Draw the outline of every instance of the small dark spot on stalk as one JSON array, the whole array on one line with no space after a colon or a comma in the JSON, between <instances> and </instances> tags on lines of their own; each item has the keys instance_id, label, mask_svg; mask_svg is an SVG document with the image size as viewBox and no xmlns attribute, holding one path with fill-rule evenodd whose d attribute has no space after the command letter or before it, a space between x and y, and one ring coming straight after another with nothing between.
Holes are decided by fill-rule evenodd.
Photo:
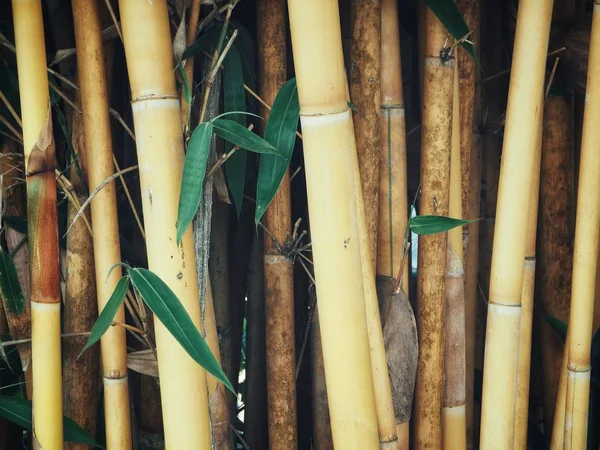
<instances>
[{"instance_id":1,"label":"small dark spot on stalk","mask_svg":"<svg viewBox=\"0 0 600 450\"><path fill-rule=\"evenodd\" d=\"M177 277L177 279L181 280L183 278L183 274L180 270L180 272L178 272Z\"/></svg>"}]
</instances>

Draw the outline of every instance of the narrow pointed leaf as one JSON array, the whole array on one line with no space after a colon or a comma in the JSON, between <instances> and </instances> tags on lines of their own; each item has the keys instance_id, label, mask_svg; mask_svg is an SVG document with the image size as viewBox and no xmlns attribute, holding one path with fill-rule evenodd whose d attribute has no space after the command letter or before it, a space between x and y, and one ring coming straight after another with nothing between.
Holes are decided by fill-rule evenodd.
<instances>
[{"instance_id":1,"label":"narrow pointed leaf","mask_svg":"<svg viewBox=\"0 0 600 450\"><path fill-rule=\"evenodd\" d=\"M465 37L470 31L454 0L427 0L427 4L447 30L455 39L459 40ZM473 58L476 62L479 67L480 65L473 43L462 40L461 45Z\"/></svg>"},{"instance_id":2,"label":"narrow pointed leaf","mask_svg":"<svg viewBox=\"0 0 600 450\"><path fill-rule=\"evenodd\" d=\"M82 353L88 348L98 342L111 325L115 316L125 297L129 287L129 279L126 275L119 280L111 296L99 315L92 329L87 342L81 353Z\"/></svg>"},{"instance_id":3,"label":"narrow pointed leaf","mask_svg":"<svg viewBox=\"0 0 600 450\"><path fill-rule=\"evenodd\" d=\"M267 154L261 155L258 175L255 218L255 225L259 222L275 195L288 168L296 139L296 133L298 125L300 108L295 78L285 83L279 91L274 101L265 130L264 139L280 151L282 157Z\"/></svg>"},{"instance_id":4,"label":"narrow pointed leaf","mask_svg":"<svg viewBox=\"0 0 600 450\"><path fill-rule=\"evenodd\" d=\"M224 119L216 119L212 121L214 128L214 133L227 141L244 149L258 153L262 153L279 155L280 154L279 150L242 125L232 120Z\"/></svg>"},{"instance_id":5,"label":"narrow pointed leaf","mask_svg":"<svg viewBox=\"0 0 600 450\"><path fill-rule=\"evenodd\" d=\"M133 284L151 310L160 321L193 359L235 394L235 391L187 312L175 294L157 275L147 269L135 268L130 271L129 275Z\"/></svg>"},{"instance_id":6,"label":"narrow pointed leaf","mask_svg":"<svg viewBox=\"0 0 600 450\"><path fill-rule=\"evenodd\" d=\"M27 430L32 431L32 402L29 400L5 396L0 396L0 416L9 421ZM63 431L65 441L75 443L87 445L99 448L103 448L100 444L95 441L91 436L76 423L72 420L65 416L63 422Z\"/></svg>"},{"instance_id":7,"label":"narrow pointed leaf","mask_svg":"<svg viewBox=\"0 0 600 450\"><path fill-rule=\"evenodd\" d=\"M183 170L181 190L179 200L177 226L177 243L179 243L197 211L202 195L203 184L206 172L206 167L210 149L210 141L213 130L213 126L211 122L203 122L193 132L189 142Z\"/></svg>"},{"instance_id":8,"label":"narrow pointed leaf","mask_svg":"<svg viewBox=\"0 0 600 450\"><path fill-rule=\"evenodd\" d=\"M0 250L0 289L5 307L9 310L11 314L20 315L25 311L25 299L19 281L16 268L12 259L4 250Z\"/></svg>"},{"instance_id":9,"label":"narrow pointed leaf","mask_svg":"<svg viewBox=\"0 0 600 450\"><path fill-rule=\"evenodd\" d=\"M551 327L557 334L560 338L563 344L566 342L567 328L567 324L555 318L550 316L546 316L546 320Z\"/></svg>"},{"instance_id":10,"label":"narrow pointed leaf","mask_svg":"<svg viewBox=\"0 0 600 450\"><path fill-rule=\"evenodd\" d=\"M227 55L224 62L223 77L224 92L223 99L225 112L236 111L246 111L246 105L243 72L240 52L236 46L232 46ZM246 154L245 150L240 149L233 154L226 162L226 172L228 185L231 192L231 196L239 219L242 205L245 183L246 161ZM245 127L247 124L245 114L236 114L228 117ZM232 148L234 144L227 142L225 146L225 152L229 152Z\"/></svg>"},{"instance_id":11,"label":"narrow pointed leaf","mask_svg":"<svg viewBox=\"0 0 600 450\"><path fill-rule=\"evenodd\" d=\"M476 220L461 220L448 217L431 215L424 215L422 216L417 216L410 219L409 223L409 227L411 231L418 235L426 235L444 232L459 226L470 223Z\"/></svg>"}]
</instances>

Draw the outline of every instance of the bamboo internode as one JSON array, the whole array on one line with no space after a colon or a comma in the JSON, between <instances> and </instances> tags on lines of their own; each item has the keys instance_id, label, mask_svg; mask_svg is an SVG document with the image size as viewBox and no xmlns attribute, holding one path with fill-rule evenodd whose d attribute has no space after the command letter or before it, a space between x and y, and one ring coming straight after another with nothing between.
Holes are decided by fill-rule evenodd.
<instances>
[{"instance_id":1,"label":"bamboo internode","mask_svg":"<svg viewBox=\"0 0 600 450\"><path fill-rule=\"evenodd\" d=\"M514 434L514 419L523 272L523 262L525 258L527 225L536 150L537 124L542 111L539 101L543 94L545 64L552 11L552 1L523 0L519 5L511 74L494 233L484 367L481 431L481 447L493 449L512 449Z\"/></svg>"},{"instance_id":2,"label":"bamboo internode","mask_svg":"<svg viewBox=\"0 0 600 450\"><path fill-rule=\"evenodd\" d=\"M179 101L176 93L167 5L166 0L141 3L135 0L120 0L119 4L126 57L128 64L139 166L149 268L167 284L177 296L199 330L200 328L200 305L191 229L187 230L178 247L176 240L177 209L184 158ZM206 372L185 351L159 320L155 319L155 324L159 371L161 379L161 395L166 447L176 449L194 447L200 449L211 449L211 439L206 386Z\"/></svg>"}]
</instances>

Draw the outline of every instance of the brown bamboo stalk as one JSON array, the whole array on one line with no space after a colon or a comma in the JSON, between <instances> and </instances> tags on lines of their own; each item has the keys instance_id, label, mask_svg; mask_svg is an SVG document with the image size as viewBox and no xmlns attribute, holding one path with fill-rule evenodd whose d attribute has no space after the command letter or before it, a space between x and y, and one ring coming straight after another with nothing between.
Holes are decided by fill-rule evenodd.
<instances>
[{"instance_id":1,"label":"brown bamboo stalk","mask_svg":"<svg viewBox=\"0 0 600 450\"><path fill-rule=\"evenodd\" d=\"M514 450L526 450L528 445L527 435L529 420L530 375L531 357L532 332L534 305L535 272L536 264L536 245L540 183L540 164L543 129L543 114L540 114L537 128L536 153L534 163L534 169L532 183L532 192L528 216L522 292L522 306L519 343L519 350L517 368L517 393L515 413L515 427ZM541 99L538 107L542 110L543 104Z\"/></svg>"},{"instance_id":2,"label":"brown bamboo stalk","mask_svg":"<svg viewBox=\"0 0 600 450\"><path fill-rule=\"evenodd\" d=\"M494 235L490 289L486 331L481 429L481 446L485 448L511 448L513 444L517 365L523 272L523 262L525 257L527 224L535 156L536 127L542 110L538 102L542 96L544 84L544 73L553 1L541 2L533 0L523 0L519 5L505 129Z\"/></svg>"},{"instance_id":3,"label":"brown bamboo stalk","mask_svg":"<svg viewBox=\"0 0 600 450\"><path fill-rule=\"evenodd\" d=\"M325 370L333 439L336 448L370 450L379 448L376 412L369 352L360 251L353 163L354 140L351 131L351 115L347 100L338 4L337 0L288 0L288 6L294 59L300 104L312 244Z\"/></svg>"},{"instance_id":4,"label":"brown bamboo stalk","mask_svg":"<svg viewBox=\"0 0 600 450\"><path fill-rule=\"evenodd\" d=\"M189 19L186 32L186 44L188 47L194 43L196 36L200 14L201 4L205 2L201 0L192 0L191 8L189 12ZM182 128L185 136L189 131L189 122L191 109L191 105L185 95L185 90L182 88L180 98L182 122ZM183 71L187 81L190 91L192 90L194 81L194 56L191 56L184 61Z\"/></svg>"},{"instance_id":5,"label":"brown bamboo stalk","mask_svg":"<svg viewBox=\"0 0 600 450\"><path fill-rule=\"evenodd\" d=\"M187 230L179 246L177 242L175 225L184 158L180 110L175 84L167 5L166 0L140 3L136 0L119 0L119 7L131 89L133 113L137 146L149 268L173 290L192 319L197 328L201 330L201 316L194 249L191 229ZM205 371L184 350L159 320L154 317L166 448L180 449L192 446L202 450L211 448L210 429Z\"/></svg>"},{"instance_id":6,"label":"brown bamboo stalk","mask_svg":"<svg viewBox=\"0 0 600 450\"><path fill-rule=\"evenodd\" d=\"M349 83L350 91L350 97L356 109L353 114L355 135L359 158L360 174L366 212L369 247L369 252L371 263L375 268L377 253L378 212L380 132L379 125L380 103L381 32L381 12L380 1L366 0L351 0L352 41L350 77Z\"/></svg>"},{"instance_id":7,"label":"brown bamboo stalk","mask_svg":"<svg viewBox=\"0 0 600 450\"><path fill-rule=\"evenodd\" d=\"M32 340L32 358L35 362L33 373L33 431L35 441L46 450L63 449L62 409L60 314L61 300L57 212L56 207L55 152L46 67L45 43L41 0L13 0L12 5L23 127L28 206L28 242L30 253Z\"/></svg>"},{"instance_id":8,"label":"brown bamboo stalk","mask_svg":"<svg viewBox=\"0 0 600 450\"><path fill-rule=\"evenodd\" d=\"M442 416L443 439L442 443L443 449L466 449L465 372L465 296L462 227L457 227L448 231L446 290L446 300L444 355L444 386ZM452 125L452 142L449 211L450 217L462 219L462 197L461 130L460 103L458 69L455 65Z\"/></svg>"},{"instance_id":9,"label":"brown bamboo stalk","mask_svg":"<svg viewBox=\"0 0 600 450\"><path fill-rule=\"evenodd\" d=\"M544 313L564 323L568 322L570 301L573 253L575 201L574 197L573 144L573 132L572 101L569 97L549 95L545 103L544 116L543 149L541 160L541 173L539 237L540 246L537 259L542 270L538 271L539 300ZM543 390L544 430L548 430L549 435L553 435L553 422L564 347L560 337L546 320L541 320L540 325L540 334L543 377ZM562 425L556 431L562 433Z\"/></svg>"},{"instance_id":10,"label":"brown bamboo stalk","mask_svg":"<svg viewBox=\"0 0 600 450\"><path fill-rule=\"evenodd\" d=\"M269 424L269 449L274 450L296 449L297 444L297 424L295 366L294 299L293 263L289 256L278 250L290 246L292 225L289 171L284 177L276 194L265 213L264 222L272 238L264 239L265 322L267 393ZM257 14L259 74L260 95L267 104L272 104L278 91L287 79L286 66L286 31L285 0L258 0L257 5ZM260 115L267 119L269 111L263 107Z\"/></svg>"},{"instance_id":11,"label":"brown bamboo stalk","mask_svg":"<svg viewBox=\"0 0 600 450\"><path fill-rule=\"evenodd\" d=\"M78 63L78 75L81 97L89 189L92 193L104 180L113 174L112 146L102 42L97 0L74 0L72 3ZM112 449L131 449L131 435L129 396L127 372L125 328L111 327L103 336L101 342L103 383L104 387L104 413L107 446ZM114 182L103 187L91 201L91 210L98 310L103 309L122 274L120 266L114 267L121 259L115 186ZM115 316L115 321L125 323L125 317L122 305Z\"/></svg>"},{"instance_id":12,"label":"brown bamboo stalk","mask_svg":"<svg viewBox=\"0 0 600 450\"><path fill-rule=\"evenodd\" d=\"M443 391L444 355L444 327L446 292L446 257L439 257L447 252L447 232L419 237L418 257L417 320L419 332L419 359L417 373L415 411L414 415L416 448L440 448L442 443L441 416ZM422 113L421 186L419 214L448 216L449 203L450 165L452 126L454 58L441 59L442 50L447 46L448 35L445 28L430 9L426 8L425 26L426 34L424 50L423 106Z\"/></svg>"},{"instance_id":13,"label":"brown bamboo stalk","mask_svg":"<svg viewBox=\"0 0 600 450\"><path fill-rule=\"evenodd\" d=\"M23 240L26 236L10 227L4 225L4 234L9 254L14 252L13 259L25 301L25 307L21 314L16 314L4 305L5 316L8 323L8 328L13 339L17 340L31 337L30 277L29 270L29 251L27 245L21 245ZM5 215L12 216L26 217L25 192L24 185L18 181L24 177L24 170L22 160L9 155L17 155L17 144L10 140L5 140L2 149L3 156L0 160L0 169L3 175L2 180L2 201ZM29 393L28 397L31 398L31 373L30 369L31 351L31 345L27 343L17 345L22 368L26 378Z\"/></svg>"},{"instance_id":14,"label":"brown bamboo stalk","mask_svg":"<svg viewBox=\"0 0 600 450\"><path fill-rule=\"evenodd\" d=\"M98 317L93 241L85 222L81 220L75 223L67 236L66 261L66 290L63 326L63 333L80 333L90 331ZM97 408L92 407L97 403L99 375L99 348L95 346L79 356L87 341L87 336L75 336L63 341L63 398L64 412L92 436L96 434ZM83 118L78 114L72 114L72 133L73 149L80 167L85 171L87 169ZM70 181L73 187L73 195L77 196L80 204L86 200L86 188L77 173L75 164L70 165ZM68 210L68 222L72 222L78 211L78 207L69 201ZM88 446L70 443L65 445L66 450L85 450ZM88 220L91 220L91 215L87 212Z\"/></svg>"},{"instance_id":15,"label":"brown bamboo stalk","mask_svg":"<svg viewBox=\"0 0 600 450\"><path fill-rule=\"evenodd\" d=\"M600 2L596 0L594 4L588 66L588 79L586 87L586 100L584 111L577 204L573 266L572 297L568 328L569 334L565 422L564 427L564 449L578 449L587 447L590 378L591 374L590 355L593 326L594 295L598 257L598 246L600 215L600 179L598 175L600 168L600 155L597 150L600 140L600 129L597 124L600 119L600 75Z\"/></svg>"}]
</instances>

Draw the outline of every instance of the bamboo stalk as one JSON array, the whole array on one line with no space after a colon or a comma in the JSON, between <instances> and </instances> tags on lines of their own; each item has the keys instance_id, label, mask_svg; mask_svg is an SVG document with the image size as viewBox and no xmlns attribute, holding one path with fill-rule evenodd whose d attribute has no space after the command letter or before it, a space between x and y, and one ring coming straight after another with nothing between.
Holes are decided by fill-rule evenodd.
<instances>
[{"instance_id":1,"label":"bamboo stalk","mask_svg":"<svg viewBox=\"0 0 600 450\"><path fill-rule=\"evenodd\" d=\"M46 450L62 449L63 443L60 320L61 295L56 201L55 154L47 76L44 33L41 0L13 0L12 5L23 127L28 206L28 243L30 251L32 348L33 372L33 427L34 439Z\"/></svg>"},{"instance_id":2,"label":"bamboo stalk","mask_svg":"<svg viewBox=\"0 0 600 450\"><path fill-rule=\"evenodd\" d=\"M381 34L381 1L363 0L351 0L352 40L350 78L349 83L351 100L355 106L356 110L353 114L356 142L364 202L366 210L365 216L368 233L369 251L368 255L374 268L377 256L379 173L380 132L379 125L380 101Z\"/></svg>"},{"instance_id":3,"label":"bamboo stalk","mask_svg":"<svg viewBox=\"0 0 600 450\"><path fill-rule=\"evenodd\" d=\"M29 251L27 245L22 245L25 235L10 227L4 226L4 236L6 241L8 253L13 255L13 261L16 268L19 281L25 300L25 309L19 314L7 307L5 302L2 310L5 311L8 328L13 339L17 340L31 337L30 279L29 266ZM26 216L25 192L24 187L19 181L24 175L23 162L18 158L8 156L17 154L17 145L14 141L6 140L1 148L3 156L0 160L0 169L2 173L2 194L3 214L7 216ZM29 393L27 397L31 399L31 372L30 368L31 354L31 344L19 344L17 348L21 362L22 369L28 382L26 386Z\"/></svg>"},{"instance_id":4,"label":"bamboo stalk","mask_svg":"<svg viewBox=\"0 0 600 450\"><path fill-rule=\"evenodd\" d=\"M189 14L189 19L187 28L186 45L189 47L195 42L199 19L202 0L192 0L192 2ZM191 111L191 105L185 95L185 89L182 89L180 97L182 124L182 130L186 136L189 132L190 119ZM184 61L183 71L187 81L190 91L192 91L194 83L194 67L195 59L193 55Z\"/></svg>"},{"instance_id":5,"label":"bamboo stalk","mask_svg":"<svg viewBox=\"0 0 600 450\"><path fill-rule=\"evenodd\" d=\"M297 448L297 422L296 399L294 311L294 290L293 263L289 256L281 253L279 249L289 247L292 228L291 193L288 170L264 216L265 227L269 230L271 237L264 240L265 324L267 395L269 423L269 449L274 450L291 450ZM258 0L257 5L257 14L259 74L260 95L267 104L273 104L278 91L287 79L286 66L286 21L284 0ZM263 107L261 115L266 121L270 111Z\"/></svg>"},{"instance_id":6,"label":"bamboo stalk","mask_svg":"<svg viewBox=\"0 0 600 450\"><path fill-rule=\"evenodd\" d=\"M338 6L336 0L288 0L294 58L300 103L311 232L326 380L333 439L336 448L351 449L379 449L376 412L370 361L362 277L353 167L353 138L347 100Z\"/></svg>"},{"instance_id":7,"label":"bamboo stalk","mask_svg":"<svg viewBox=\"0 0 600 450\"><path fill-rule=\"evenodd\" d=\"M378 245L377 274L396 277L400 268L404 243L404 234L408 221L407 178L405 130L405 112L403 95L398 12L397 2L393 0L382 0L381 9L381 88L380 129L379 178L379 224L377 237ZM402 287L405 293L409 293L408 286L409 279L408 270L408 263L404 267Z\"/></svg>"},{"instance_id":8,"label":"bamboo stalk","mask_svg":"<svg viewBox=\"0 0 600 450\"><path fill-rule=\"evenodd\" d=\"M87 174L90 192L94 192L105 179L113 175L112 149L105 69L97 0L74 0L72 3L78 63L78 72L85 139L85 155L88 166ZM104 414L107 448L112 449L131 449L131 438L129 392L127 374L126 339L125 328L111 326L103 336L101 342L103 383L104 387ZM122 274L121 267L112 267L121 260L115 185L113 181L102 188L91 201L91 210L98 310L103 310ZM115 321L125 323L125 317L122 305L115 315Z\"/></svg>"},{"instance_id":9,"label":"bamboo stalk","mask_svg":"<svg viewBox=\"0 0 600 450\"><path fill-rule=\"evenodd\" d=\"M354 142L354 149L355 191L362 274L363 279L364 297L370 353L370 357L377 416L380 449L399 449L399 444L396 432L396 424L393 400L385 347L375 279L375 268L370 257L370 239L364 201L364 192L360 175L358 151ZM351 127L351 132L355 129Z\"/></svg>"},{"instance_id":10,"label":"bamboo stalk","mask_svg":"<svg viewBox=\"0 0 600 450\"><path fill-rule=\"evenodd\" d=\"M447 232L419 237L418 255L417 320L419 332L419 357L417 373L415 411L414 415L416 448L440 448L442 442L441 415L443 391L444 358L444 327L446 292L446 257L439 257L447 252ZM425 28L423 96L422 123L420 215L448 215L449 201L450 161L452 142L452 109L454 69L454 58L444 59L440 57L447 41L447 31L431 10L426 6L425 15Z\"/></svg>"},{"instance_id":11,"label":"bamboo stalk","mask_svg":"<svg viewBox=\"0 0 600 450\"><path fill-rule=\"evenodd\" d=\"M541 160L540 214L539 231L539 239L540 245L537 259L542 270L538 271L538 284L540 305L546 314L564 323L568 323L571 291L573 252L575 202L574 196L573 123L572 101L569 97L551 95L546 99L544 113L543 150ZM555 432L560 434L556 441L562 448L563 415L557 430L553 426L559 381L563 374L560 369L563 357L564 345L557 333L546 320L541 320L539 329L540 333L543 379L543 390L544 430L553 436ZM564 409L564 390L561 402ZM564 375L566 382L566 365Z\"/></svg>"},{"instance_id":12,"label":"bamboo stalk","mask_svg":"<svg viewBox=\"0 0 600 450\"><path fill-rule=\"evenodd\" d=\"M66 263L66 288L63 328L64 333L79 333L91 330L98 316L93 241L85 222L81 220L76 222L67 236ZM99 366L99 350L97 346L88 350L79 357L87 341L87 336L78 336L64 341L63 362L63 401L65 414L94 437L96 430L97 408L91 407L97 403ZM74 114L72 118L72 137L74 153L77 157L80 167L85 171L86 167L85 154L86 153L83 120L82 115ZM75 163L70 166L70 179L74 194L82 204L86 200L85 187L77 174ZM70 202L68 206L68 221L72 221L78 211L77 206ZM85 450L88 446L68 443L64 447L73 450ZM79 59L79 65L87 63Z\"/></svg>"},{"instance_id":13,"label":"bamboo stalk","mask_svg":"<svg viewBox=\"0 0 600 450\"><path fill-rule=\"evenodd\" d=\"M596 0L594 4L588 66L588 79L586 87L586 100L584 111L576 220L573 266L571 310L569 320L569 335L565 421L564 426L564 449L578 449L587 447L590 377L591 373L590 358L590 351L593 327L594 296L598 255L598 244L600 217L600 180L597 175L600 170L600 155L597 150L600 140L600 130L597 123L600 118L600 77L597 73L600 69L600 2Z\"/></svg>"},{"instance_id":14,"label":"bamboo stalk","mask_svg":"<svg viewBox=\"0 0 600 450\"><path fill-rule=\"evenodd\" d=\"M138 154L149 269L158 275L173 290L199 330L201 319L195 258L191 229L186 232L179 247L177 243L175 225L183 164L183 145L180 113L172 64L172 53L166 0L141 3L135 0L119 0L119 7L132 95L132 105ZM183 349L155 317L155 325L166 448L188 448L209 449L211 445L207 393L205 389L206 373Z\"/></svg>"},{"instance_id":15,"label":"bamboo stalk","mask_svg":"<svg viewBox=\"0 0 600 450\"><path fill-rule=\"evenodd\" d=\"M542 96L544 84L544 73L553 1L541 2L533 0L523 0L519 5L505 128L495 226L485 348L481 430L481 446L485 448L512 448L514 436L514 418L522 286L528 215L535 155L536 126L542 111L538 101Z\"/></svg>"},{"instance_id":16,"label":"bamboo stalk","mask_svg":"<svg viewBox=\"0 0 600 450\"><path fill-rule=\"evenodd\" d=\"M517 371L517 394L515 412L515 427L514 450L526 450L528 445L527 436L529 420L530 373L533 317L534 307L535 270L536 266L536 245L539 195L540 187L540 164L543 128L543 114L540 114L536 131L537 135L535 151L534 168L532 179L532 192L528 216L526 243L521 303L522 303ZM543 107L544 102L540 101L539 108Z\"/></svg>"},{"instance_id":17,"label":"bamboo stalk","mask_svg":"<svg viewBox=\"0 0 600 450\"><path fill-rule=\"evenodd\" d=\"M446 289L445 337L444 346L444 387L442 415L442 424L443 438L442 445L444 449L466 449L467 443L466 438L465 381L465 296L462 227L455 227L448 232ZM455 67L452 124L452 141L449 210L450 217L462 219L462 200L461 127L458 67Z\"/></svg>"}]
</instances>

